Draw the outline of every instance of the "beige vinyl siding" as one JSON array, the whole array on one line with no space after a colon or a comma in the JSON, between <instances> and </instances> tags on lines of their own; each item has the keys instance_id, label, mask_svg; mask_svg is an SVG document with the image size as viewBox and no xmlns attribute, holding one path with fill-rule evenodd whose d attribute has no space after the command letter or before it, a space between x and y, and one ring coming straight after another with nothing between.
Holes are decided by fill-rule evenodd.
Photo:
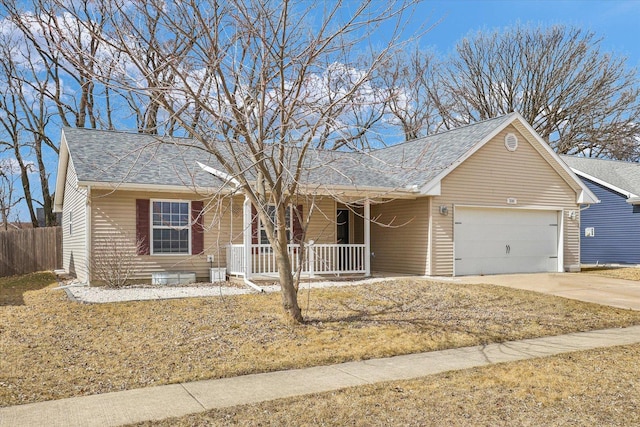
<instances>
[{"instance_id":1,"label":"beige vinyl siding","mask_svg":"<svg viewBox=\"0 0 640 427\"><path fill-rule=\"evenodd\" d=\"M83 282L87 282L86 245L86 213L87 191L85 188L79 188L76 172L71 159L70 158L67 167L63 201L62 220L63 243L62 247L63 255L63 267L66 272L76 277Z\"/></svg>"},{"instance_id":2,"label":"beige vinyl siding","mask_svg":"<svg viewBox=\"0 0 640 427\"><path fill-rule=\"evenodd\" d=\"M378 271L425 275L427 270L427 251L429 226L428 221L428 198L424 197L416 200L396 200L381 204L374 204L371 208L371 217L376 220L371 224L371 249L374 254L372 258L372 271Z\"/></svg>"},{"instance_id":3,"label":"beige vinyl siding","mask_svg":"<svg viewBox=\"0 0 640 427\"><path fill-rule=\"evenodd\" d=\"M314 240L315 243L324 244L331 244L336 243L336 203L334 199L328 198L315 198L317 199L304 201L302 204L304 208L305 222L309 215L310 204L315 203L311 218L310 217L306 235L306 241Z\"/></svg>"},{"instance_id":4,"label":"beige vinyl siding","mask_svg":"<svg viewBox=\"0 0 640 427\"><path fill-rule=\"evenodd\" d=\"M564 265L565 271L580 271L580 211L578 208L572 207L570 209L576 211L576 217L573 221L567 217L567 212L565 212L564 219L564 228L565 226L564 235L565 239L563 249L564 247Z\"/></svg>"},{"instance_id":5,"label":"beige vinyl siding","mask_svg":"<svg viewBox=\"0 0 640 427\"><path fill-rule=\"evenodd\" d=\"M218 199L205 200L205 212L203 224L205 228L204 241L204 253L200 255L147 255L135 256L136 268L135 280L141 280L150 281L153 272L164 271L178 271L195 272L198 280L208 280L208 270L209 266L206 255L211 254L215 256L213 266L225 266L226 260L226 246L230 240L231 210L231 198ZM136 199L155 200L183 200L188 201L202 199L195 195L146 192L122 191L94 191L92 193L92 236L91 240L94 257L104 256L99 247L105 238L113 240L119 239L128 241L131 247L135 247L136 229ZM242 202L234 200L233 212L242 211ZM243 218L240 213L239 220Z\"/></svg>"},{"instance_id":6,"label":"beige vinyl siding","mask_svg":"<svg viewBox=\"0 0 640 427\"><path fill-rule=\"evenodd\" d=\"M152 272L163 271L182 271L195 272L198 280L208 280L208 269L210 265L206 260L206 255L214 255L214 267L226 265L226 246L231 242L240 245L243 241L243 197L237 196L232 199L228 197L216 197L203 200L205 212L203 224L205 228L204 243L204 255L147 255L135 257L137 271L134 279L150 281ZM155 200L198 200L203 199L193 194L173 194L161 192L146 192L93 190L92 195L92 246L94 250L94 256L104 256L96 243L103 242L105 238L112 240L119 239L128 241L130 249L135 247L136 225L136 199ZM307 240L314 239L318 243L335 243L335 200L326 198L316 200L316 206L307 231ZM305 218L309 213L309 207L303 203Z\"/></svg>"},{"instance_id":7,"label":"beige vinyl siding","mask_svg":"<svg viewBox=\"0 0 640 427\"><path fill-rule=\"evenodd\" d=\"M307 221L310 210L310 204L315 203L316 205L313 210L313 216L310 220L306 236L306 241L313 240L317 243L335 243L335 200L328 198L317 198L300 201L296 205L303 205L303 222ZM233 211L232 222L233 229L232 236L232 240L234 244L242 244L243 242L243 196L235 196L233 200L232 213ZM219 199L215 202L208 203L217 207L221 199ZM217 222L218 226L222 226L222 223Z\"/></svg>"},{"instance_id":8,"label":"beige vinyl siding","mask_svg":"<svg viewBox=\"0 0 640 427\"><path fill-rule=\"evenodd\" d=\"M355 244L364 244L364 208L354 208L352 213L350 211L350 233L351 231L350 239L350 243Z\"/></svg>"},{"instance_id":9,"label":"beige vinyl siding","mask_svg":"<svg viewBox=\"0 0 640 427\"><path fill-rule=\"evenodd\" d=\"M433 246L432 275L452 275L454 262L453 233L453 225L456 205L519 208L547 208L551 210L579 210L576 201L578 188L572 188L515 127L509 126L443 179L441 186L441 195L433 198L431 212L432 218ZM579 220L570 220L564 213L564 266L579 265ZM510 132L517 135L519 142L518 149L514 152L508 151L504 145L504 137ZM445 216L439 214L439 208L443 205L449 208L449 215ZM517 198L517 205L507 204L507 198Z\"/></svg>"},{"instance_id":10,"label":"beige vinyl siding","mask_svg":"<svg viewBox=\"0 0 640 427\"><path fill-rule=\"evenodd\" d=\"M566 181L568 185L575 189L577 195L583 189L575 183L572 176L559 164L547 150L545 150L536 143L534 143L535 137L531 134L528 131L524 125L518 121L515 121L510 127L512 132L517 134L519 138L522 134L533 146L542 157L549 162L551 167ZM517 133L513 131L514 129L518 132Z\"/></svg>"}]
</instances>

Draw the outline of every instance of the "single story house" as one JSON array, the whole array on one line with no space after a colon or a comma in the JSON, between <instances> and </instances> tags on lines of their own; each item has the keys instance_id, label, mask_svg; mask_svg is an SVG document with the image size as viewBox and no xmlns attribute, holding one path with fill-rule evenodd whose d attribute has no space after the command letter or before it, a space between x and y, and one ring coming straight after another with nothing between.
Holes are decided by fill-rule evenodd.
<instances>
[{"instance_id":1,"label":"single story house","mask_svg":"<svg viewBox=\"0 0 640 427\"><path fill-rule=\"evenodd\" d=\"M581 230L581 263L597 264L603 263L640 264L640 163L569 156L561 157L583 181L588 188L600 199L601 203L593 205L582 211Z\"/></svg>"},{"instance_id":2,"label":"single story house","mask_svg":"<svg viewBox=\"0 0 640 427\"><path fill-rule=\"evenodd\" d=\"M308 156L309 173L303 175L305 192L294 207L308 222L306 237L308 259L301 260L305 274L329 274L387 272L434 276L580 270L580 206L597 202L597 198L517 112L367 153L312 150ZM271 253L266 247L254 210L240 194L228 189L231 180L214 157L194 146L191 140L112 131L65 128L62 132L54 208L62 213L64 269L86 283L95 278L91 259L108 256L108 242L122 242L134 256L136 278L149 281L155 272L188 271L206 281L211 266L227 268L226 273L248 277L276 272ZM297 234L294 215L290 215L292 239Z\"/></svg>"}]
</instances>

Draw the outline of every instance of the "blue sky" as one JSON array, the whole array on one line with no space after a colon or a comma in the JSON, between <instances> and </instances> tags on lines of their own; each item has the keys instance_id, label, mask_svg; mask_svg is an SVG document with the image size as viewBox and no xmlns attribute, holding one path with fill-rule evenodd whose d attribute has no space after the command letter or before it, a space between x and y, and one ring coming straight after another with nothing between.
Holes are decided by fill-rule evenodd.
<instances>
[{"instance_id":1,"label":"blue sky","mask_svg":"<svg viewBox=\"0 0 640 427\"><path fill-rule=\"evenodd\" d=\"M627 65L640 69L640 0L628 0L624 1L588 0L577 1L571 0L520 0L516 1L500 0L440 0L432 1L426 0L418 6L412 19L416 27L406 28L407 35L413 33L421 24L427 27L439 22L421 38L422 47L432 47L443 56L454 49L456 42L466 35L482 30L494 30L520 23L546 26L556 24L574 25L595 32L597 37L603 38L602 47L604 51L610 51L628 58ZM55 167L57 160L52 158L47 161L48 170L51 174L50 187L53 192L55 185ZM19 206L20 220L28 220L27 207Z\"/></svg>"},{"instance_id":2,"label":"blue sky","mask_svg":"<svg viewBox=\"0 0 640 427\"><path fill-rule=\"evenodd\" d=\"M640 0L628 0L624 1L590 0L575 1L569 0L519 0L515 1L501 0L484 1L478 0L439 0L423 2L417 9L414 20L419 21L421 17L427 18L427 24L442 21L422 37L421 46L432 46L439 52L445 54L454 49L456 42L471 32L498 29L518 23L524 23L548 25L557 24L573 25L595 32L597 36L603 38L602 45L603 49L627 57L629 66L640 68Z\"/></svg>"}]
</instances>

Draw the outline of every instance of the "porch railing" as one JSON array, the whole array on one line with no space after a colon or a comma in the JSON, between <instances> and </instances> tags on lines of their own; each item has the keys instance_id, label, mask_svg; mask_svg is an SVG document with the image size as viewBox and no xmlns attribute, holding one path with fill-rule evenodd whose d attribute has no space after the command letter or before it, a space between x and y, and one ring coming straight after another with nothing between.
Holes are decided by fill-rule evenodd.
<instances>
[{"instance_id":1,"label":"porch railing","mask_svg":"<svg viewBox=\"0 0 640 427\"><path fill-rule=\"evenodd\" d=\"M304 259L301 259L301 249L299 244L288 244L288 252L294 273L301 265L303 273L311 275L318 274L347 274L366 273L365 264L366 248L364 244L316 244L312 241L305 243ZM264 274L269 275L278 273L275 254L270 245L266 244L252 244L251 249L251 274ZM227 245L227 270L229 274L238 275L244 275L245 257L244 245L240 244Z\"/></svg>"}]
</instances>

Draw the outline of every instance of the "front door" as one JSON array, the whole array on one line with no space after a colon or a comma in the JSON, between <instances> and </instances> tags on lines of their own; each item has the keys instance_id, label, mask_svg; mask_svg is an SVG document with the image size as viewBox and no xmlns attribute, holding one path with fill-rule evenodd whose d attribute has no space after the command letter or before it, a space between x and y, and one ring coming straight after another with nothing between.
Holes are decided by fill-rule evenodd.
<instances>
[{"instance_id":1,"label":"front door","mask_svg":"<svg viewBox=\"0 0 640 427\"><path fill-rule=\"evenodd\" d=\"M337 209L337 224L336 235L338 244L349 244L349 209Z\"/></svg>"}]
</instances>

